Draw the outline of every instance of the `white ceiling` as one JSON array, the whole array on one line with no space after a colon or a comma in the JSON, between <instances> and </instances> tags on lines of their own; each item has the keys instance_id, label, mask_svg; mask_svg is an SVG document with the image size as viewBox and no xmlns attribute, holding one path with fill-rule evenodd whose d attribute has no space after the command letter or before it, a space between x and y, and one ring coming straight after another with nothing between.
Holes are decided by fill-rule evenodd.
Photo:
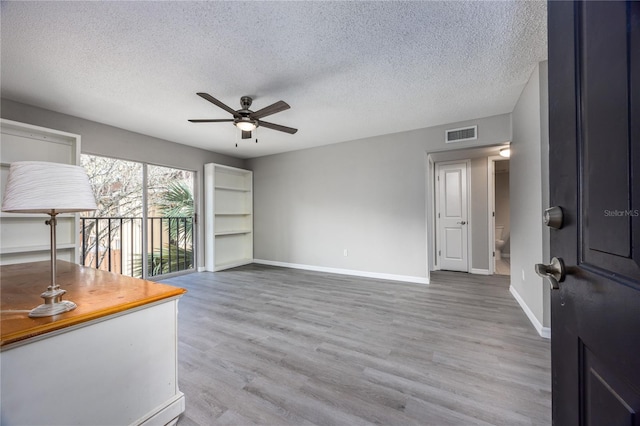
<instances>
[{"instance_id":1,"label":"white ceiling","mask_svg":"<svg viewBox=\"0 0 640 426\"><path fill-rule=\"evenodd\" d=\"M243 158L247 158L511 112L536 62L546 59L546 3L538 1L360 2L135 2L1 2L1 83L2 97L153 136ZM259 127L257 134L260 143L239 140L239 132L231 123L191 124L188 118L230 118L229 114L195 95L205 91L237 110L241 95L254 96L253 111L282 99L291 105L291 109L268 117L268 121L300 129L295 136Z\"/></svg>"}]
</instances>

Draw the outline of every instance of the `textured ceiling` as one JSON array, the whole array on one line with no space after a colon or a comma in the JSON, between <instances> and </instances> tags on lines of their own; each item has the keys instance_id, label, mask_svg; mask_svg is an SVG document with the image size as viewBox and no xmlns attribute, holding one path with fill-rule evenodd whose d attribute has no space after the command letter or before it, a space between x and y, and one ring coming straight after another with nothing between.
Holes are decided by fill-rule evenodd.
<instances>
[{"instance_id":1,"label":"textured ceiling","mask_svg":"<svg viewBox=\"0 0 640 426\"><path fill-rule=\"evenodd\" d=\"M181 143L244 158L253 157L510 112L536 63L546 58L546 4L542 2L481 1L421 2L1 2L1 83L2 97ZM257 143L239 140L239 133L231 123L189 124L188 118L230 118L227 113L195 95L205 91L237 110L241 95L254 96L254 111L281 99L292 105L290 110L268 117L268 121L300 129L294 136L259 127Z\"/></svg>"}]
</instances>

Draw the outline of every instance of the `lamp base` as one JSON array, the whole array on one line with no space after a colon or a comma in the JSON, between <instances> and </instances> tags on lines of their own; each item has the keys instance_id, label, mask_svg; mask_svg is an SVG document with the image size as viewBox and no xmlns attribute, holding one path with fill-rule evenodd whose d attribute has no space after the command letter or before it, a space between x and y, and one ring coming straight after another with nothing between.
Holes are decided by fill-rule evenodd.
<instances>
[{"instance_id":1,"label":"lamp base","mask_svg":"<svg viewBox=\"0 0 640 426\"><path fill-rule=\"evenodd\" d=\"M54 285L49 287L46 291L41 294L41 296L46 302L30 311L29 317L44 317L51 316L70 311L76 308L77 306L74 302L68 301L63 301L62 296L67 292L56 285Z\"/></svg>"},{"instance_id":2,"label":"lamp base","mask_svg":"<svg viewBox=\"0 0 640 426\"><path fill-rule=\"evenodd\" d=\"M62 313L70 311L76 308L77 306L74 302L68 301L63 301L55 303L49 304L45 303L38 306L29 312L29 317L33 318L38 317L42 317L53 316Z\"/></svg>"}]
</instances>

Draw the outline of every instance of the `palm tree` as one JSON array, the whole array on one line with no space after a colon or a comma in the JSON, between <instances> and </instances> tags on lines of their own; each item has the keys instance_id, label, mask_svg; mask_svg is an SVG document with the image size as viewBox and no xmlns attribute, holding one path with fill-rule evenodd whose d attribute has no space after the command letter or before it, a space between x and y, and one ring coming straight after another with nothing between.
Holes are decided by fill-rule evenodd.
<instances>
[{"instance_id":1,"label":"palm tree","mask_svg":"<svg viewBox=\"0 0 640 426\"><path fill-rule=\"evenodd\" d=\"M183 181L174 181L169 184L167 190L162 194L158 203L158 211L163 217L180 218L182 217L189 218L194 218L194 208L193 195L189 186ZM192 246L193 224L193 220L188 220L184 222L184 227L172 225L169 221L169 236L172 243L181 246Z\"/></svg>"},{"instance_id":2,"label":"palm tree","mask_svg":"<svg viewBox=\"0 0 640 426\"><path fill-rule=\"evenodd\" d=\"M162 223L163 228L162 232L167 231L170 240L164 243L162 247L152 248L152 253L148 253L148 277L192 268L194 264L193 253L193 239L194 205L192 191L185 181L177 180L168 184L166 190L161 193L159 197L154 203L160 216L163 218ZM142 272L142 259L139 259L135 268L135 273L140 276Z\"/></svg>"}]
</instances>

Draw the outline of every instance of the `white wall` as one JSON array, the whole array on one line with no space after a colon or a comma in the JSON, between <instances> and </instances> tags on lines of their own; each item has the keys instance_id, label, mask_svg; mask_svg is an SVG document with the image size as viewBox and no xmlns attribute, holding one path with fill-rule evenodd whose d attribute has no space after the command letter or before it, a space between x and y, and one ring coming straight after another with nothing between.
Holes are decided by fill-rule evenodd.
<instances>
[{"instance_id":1,"label":"white wall","mask_svg":"<svg viewBox=\"0 0 640 426\"><path fill-rule=\"evenodd\" d=\"M198 199L203 200L202 186L203 167L205 163L213 162L238 167L244 167L244 160L239 159L136 133L103 124L8 100L2 98L0 111L2 118L81 135L81 147L82 153L101 155L164 166L179 168L197 172L197 192ZM204 265L204 260L201 241L204 237L203 226L199 226L196 244L198 248L197 265ZM199 217L203 217L202 204L200 200L197 210Z\"/></svg>"},{"instance_id":2,"label":"white wall","mask_svg":"<svg viewBox=\"0 0 640 426\"><path fill-rule=\"evenodd\" d=\"M511 140L510 115L504 115L370 138L248 160L247 167L254 171L254 257L262 260L427 279L427 238L426 199L427 177L426 153L502 143ZM444 130L473 124L478 124L479 140L452 145L444 142ZM348 257L343 256L344 248L348 250ZM484 239L485 252L489 242ZM486 163L483 178L486 182Z\"/></svg>"},{"instance_id":3,"label":"white wall","mask_svg":"<svg viewBox=\"0 0 640 426\"><path fill-rule=\"evenodd\" d=\"M520 97L512 114L513 138L511 145L510 172L511 250L511 282L512 290L536 327L541 334L549 332L542 328L550 326L548 291L548 285L534 272L534 264L550 261L545 256L545 244L548 244L548 229L542 225L542 212L546 208L545 197L548 201L548 185L543 185L543 164L548 161L548 103L546 95L548 88L546 69L546 61L532 71L531 76Z\"/></svg>"}]
</instances>

